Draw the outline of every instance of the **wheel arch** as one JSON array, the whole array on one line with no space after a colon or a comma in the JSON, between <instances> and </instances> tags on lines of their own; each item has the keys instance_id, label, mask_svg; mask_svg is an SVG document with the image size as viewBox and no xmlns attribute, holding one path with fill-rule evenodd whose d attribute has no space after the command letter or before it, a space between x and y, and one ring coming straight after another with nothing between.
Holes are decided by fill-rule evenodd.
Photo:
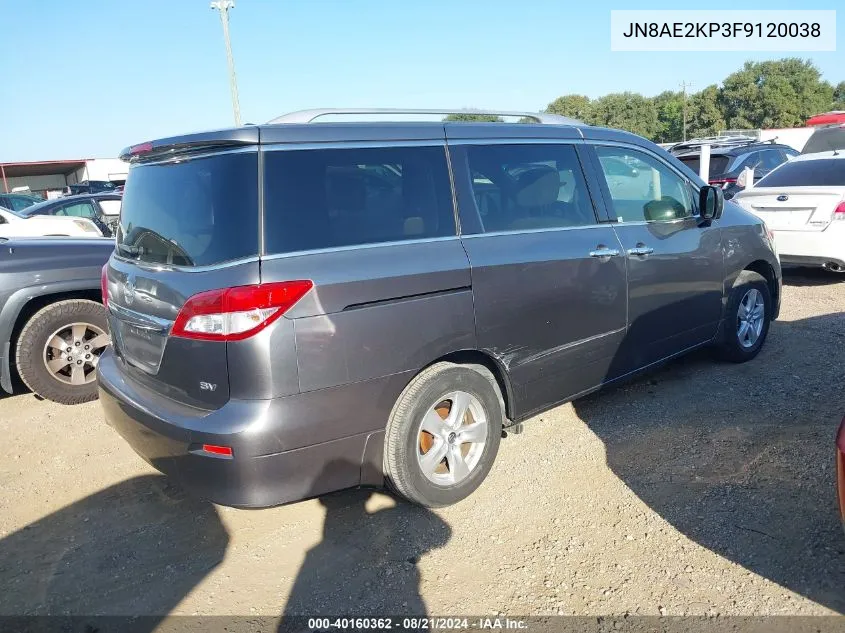
<instances>
[{"instance_id":1,"label":"wheel arch","mask_svg":"<svg viewBox=\"0 0 845 633\"><path fill-rule=\"evenodd\" d=\"M771 264L764 260L760 259L752 262L745 266L744 270L755 272L761 275L766 281L769 287L770 292L773 305L776 306L773 318L776 318L779 311L780 301L780 289L775 271Z\"/></svg>"},{"instance_id":2,"label":"wheel arch","mask_svg":"<svg viewBox=\"0 0 845 633\"><path fill-rule=\"evenodd\" d=\"M515 394L508 373L495 357L488 353L477 349L464 349L447 354L436 359L421 369L420 372L432 365L439 362L449 362L462 365L474 364L483 366L491 372L495 379L504 400L506 421L505 426L515 417Z\"/></svg>"},{"instance_id":3,"label":"wheel arch","mask_svg":"<svg viewBox=\"0 0 845 633\"><path fill-rule=\"evenodd\" d=\"M25 324L36 312L50 304L69 299L85 299L102 303L100 287L87 280L83 282L78 281L63 282L34 288L30 287L21 289L11 295L0 312L0 372L0 388L9 393L12 393L12 353L18 337Z\"/></svg>"}]
</instances>

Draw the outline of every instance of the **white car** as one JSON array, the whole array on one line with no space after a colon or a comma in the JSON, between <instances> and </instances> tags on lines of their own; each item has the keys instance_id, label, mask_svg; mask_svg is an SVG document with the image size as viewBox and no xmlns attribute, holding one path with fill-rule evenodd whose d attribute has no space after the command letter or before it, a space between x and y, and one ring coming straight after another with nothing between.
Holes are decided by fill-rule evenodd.
<instances>
[{"instance_id":1,"label":"white car","mask_svg":"<svg viewBox=\"0 0 845 633\"><path fill-rule=\"evenodd\" d=\"M845 151L832 151L798 156L776 168L751 188L738 193L732 200L762 219L774 234L781 263L821 267L838 272L845 272Z\"/></svg>"},{"instance_id":2,"label":"white car","mask_svg":"<svg viewBox=\"0 0 845 633\"><path fill-rule=\"evenodd\" d=\"M91 220L84 218L48 216L37 215L26 217L6 208L0 207L0 237L28 237L51 236L96 237L102 237L102 232Z\"/></svg>"}]
</instances>

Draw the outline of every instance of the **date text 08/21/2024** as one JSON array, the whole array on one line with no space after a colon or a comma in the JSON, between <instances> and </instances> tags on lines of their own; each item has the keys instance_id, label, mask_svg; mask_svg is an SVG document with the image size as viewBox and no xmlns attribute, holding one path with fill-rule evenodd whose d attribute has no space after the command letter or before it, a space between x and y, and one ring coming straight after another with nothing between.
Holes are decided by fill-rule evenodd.
<instances>
[{"instance_id":1,"label":"date text 08/21/2024","mask_svg":"<svg viewBox=\"0 0 845 633\"><path fill-rule=\"evenodd\" d=\"M459 617L430 617L374 618L358 617L342 618L308 618L308 628L313 631L354 630L403 630L407 631L430 630L524 630L528 627L524 620L501 617L481 617L477 618Z\"/></svg>"}]
</instances>

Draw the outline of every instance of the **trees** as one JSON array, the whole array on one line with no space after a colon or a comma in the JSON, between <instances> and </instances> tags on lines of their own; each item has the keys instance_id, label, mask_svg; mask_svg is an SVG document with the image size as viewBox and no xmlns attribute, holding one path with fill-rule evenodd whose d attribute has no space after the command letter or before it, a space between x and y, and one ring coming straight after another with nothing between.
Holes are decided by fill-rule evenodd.
<instances>
[{"instance_id":1,"label":"trees","mask_svg":"<svg viewBox=\"0 0 845 633\"><path fill-rule=\"evenodd\" d=\"M570 117L586 122L590 120L592 103L588 96L573 94L558 97L546 107L545 112Z\"/></svg>"},{"instance_id":2,"label":"trees","mask_svg":"<svg viewBox=\"0 0 845 633\"><path fill-rule=\"evenodd\" d=\"M660 130L660 125L658 119L658 111L654 101L639 94L630 92L612 93L592 102L588 122L592 124L626 130L647 138L655 138Z\"/></svg>"},{"instance_id":3,"label":"trees","mask_svg":"<svg viewBox=\"0 0 845 633\"><path fill-rule=\"evenodd\" d=\"M726 77L721 86L714 84L687 96L687 137L712 135L726 129L749 129L803 126L809 117L834 109L845 110L845 81L840 81L835 87L821 78L820 72L811 61L797 58L786 58L759 62L746 62L742 68ZM659 142L681 141L683 134L683 94L676 91L665 91L652 98L629 92L611 94L592 100L585 95L569 94L557 98L547 106L546 112L569 116L593 124L625 129Z\"/></svg>"},{"instance_id":4,"label":"trees","mask_svg":"<svg viewBox=\"0 0 845 633\"><path fill-rule=\"evenodd\" d=\"M450 114L443 119L445 121L474 122L503 122L502 118L494 115L476 114L468 112L464 113L460 113Z\"/></svg>"},{"instance_id":5,"label":"trees","mask_svg":"<svg viewBox=\"0 0 845 633\"><path fill-rule=\"evenodd\" d=\"M720 96L724 116L730 128L768 128L801 126L810 116L828 110L833 102L834 90L830 83L821 80L820 73L810 60L786 58L780 60L757 62L746 62L742 69L730 75L724 80Z\"/></svg>"}]
</instances>

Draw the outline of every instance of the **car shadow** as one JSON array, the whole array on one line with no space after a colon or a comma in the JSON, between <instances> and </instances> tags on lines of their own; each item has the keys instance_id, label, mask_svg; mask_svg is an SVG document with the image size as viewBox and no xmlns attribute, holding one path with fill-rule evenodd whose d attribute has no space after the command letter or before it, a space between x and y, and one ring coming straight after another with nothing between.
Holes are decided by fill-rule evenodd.
<instances>
[{"instance_id":1,"label":"car shadow","mask_svg":"<svg viewBox=\"0 0 845 633\"><path fill-rule=\"evenodd\" d=\"M699 351L633 381L573 402L576 413L605 444L607 465L643 502L689 539L752 572L835 611L845 614L845 544L835 499L834 436L845 409L845 390L842 386L843 350L845 346L845 314L840 313L790 322L774 322L763 350L755 360L744 364L717 363L708 350Z\"/></svg>"},{"instance_id":2,"label":"car shadow","mask_svg":"<svg viewBox=\"0 0 845 633\"><path fill-rule=\"evenodd\" d=\"M284 607L280 631L286 631L297 624L296 616L362 616L406 614L411 615L426 615L427 609L421 594L418 562L428 551L445 546L451 536L451 527L430 510L396 499L394 503L368 512L367 505L374 491L361 489L343 491L322 496L319 501L325 509L322 540L307 552ZM325 469L330 472L339 466L334 462Z\"/></svg>"},{"instance_id":3,"label":"car shadow","mask_svg":"<svg viewBox=\"0 0 845 633\"><path fill-rule=\"evenodd\" d=\"M48 515L0 540L0 584L3 588L0 603L0 616L82 616L86 617L142 614L146 616L133 624L132 631L153 631L168 613L223 560L229 537L212 504L189 497L161 476L150 475L133 478L100 491Z\"/></svg>"},{"instance_id":4,"label":"car shadow","mask_svg":"<svg viewBox=\"0 0 845 633\"><path fill-rule=\"evenodd\" d=\"M840 283L845 282L845 274L826 270L819 267L810 267L784 266L782 270L784 286L807 287L833 285Z\"/></svg>"}]
</instances>

